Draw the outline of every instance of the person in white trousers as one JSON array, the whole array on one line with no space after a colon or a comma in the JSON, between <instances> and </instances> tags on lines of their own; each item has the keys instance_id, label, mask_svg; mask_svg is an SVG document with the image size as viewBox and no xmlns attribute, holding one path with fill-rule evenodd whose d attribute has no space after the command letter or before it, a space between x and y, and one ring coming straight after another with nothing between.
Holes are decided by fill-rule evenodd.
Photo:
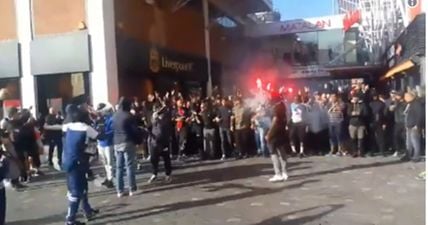
<instances>
[{"instance_id":1,"label":"person in white trousers","mask_svg":"<svg viewBox=\"0 0 428 225\"><path fill-rule=\"evenodd\" d=\"M105 135L104 139L98 141L98 152L101 160L105 168L106 178L102 184L108 188L113 188L114 186L113 181L113 177L114 159L113 136L113 130L112 126L113 120L113 115L114 111L112 106L101 103L98 106L97 110L100 114L100 118L97 122L97 130L102 131Z\"/></svg>"}]
</instances>

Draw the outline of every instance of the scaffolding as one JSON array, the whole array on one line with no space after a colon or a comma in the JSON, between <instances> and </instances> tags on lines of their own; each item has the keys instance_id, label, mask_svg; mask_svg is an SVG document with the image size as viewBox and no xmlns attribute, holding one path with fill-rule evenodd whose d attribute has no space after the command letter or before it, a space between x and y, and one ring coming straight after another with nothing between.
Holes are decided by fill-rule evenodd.
<instances>
[{"instance_id":1,"label":"scaffolding","mask_svg":"<svg viewBox=\"0 0 428 225\"><path fill-rule=\"evenodd\" d=\"M361 43L357 46L367 50L370 54L370 61L375 63L380 61L383 54L391 44L399 35L409 23L405 14L406 13L405 0L337 0L336 12L343 14L347 14L359 9L361 16L361 20L358 28L360 37L358 43Z\"/></svg>"}]
</instances>

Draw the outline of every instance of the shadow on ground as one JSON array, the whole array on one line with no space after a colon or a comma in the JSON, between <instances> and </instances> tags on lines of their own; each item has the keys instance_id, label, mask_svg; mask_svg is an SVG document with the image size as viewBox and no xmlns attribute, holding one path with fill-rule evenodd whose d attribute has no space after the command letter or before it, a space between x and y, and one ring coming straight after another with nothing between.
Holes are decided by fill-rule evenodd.
<instances>
[{"instance_id":1,"label":"shadow on ground","mask_svg":"<svg viewBox=\"0 0 428 225\"><path fill-rule=\"evenodd\" d=\"M316 224L325 224L320 222L323 217L340 209L345 206L342 204L338 204L336 205L332 205L318 206L286 213L263 221L253 225L303 225L310 222L316 222ZM303 213L306 214L310 214L309 216L305 216L299 217L298 215ZM316 211L317 212L314 214L310 212Z\"/></svg>"}]
</instances>

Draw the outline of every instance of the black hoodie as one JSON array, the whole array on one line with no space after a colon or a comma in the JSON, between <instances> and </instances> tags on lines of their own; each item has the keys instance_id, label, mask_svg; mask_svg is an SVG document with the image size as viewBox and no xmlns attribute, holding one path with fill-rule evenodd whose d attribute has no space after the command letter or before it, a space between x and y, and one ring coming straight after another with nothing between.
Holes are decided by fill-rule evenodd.
<instances>
[{"instance_id":1,"label":"black hoodie","mask_svg":"<svg viewBox=\"0 0 428 225\"><path fill-rule=\"evenodd\" d=\"M140 144L142 139L143 139L143 135L138 126L137 122L134 118L130 112L131 108L131 104L132 104L130 100L122 97L119 101L119 109L113 117L113 130L114 134L113 141L114 145L126 143Z\"/></svg>"}]
</instances>

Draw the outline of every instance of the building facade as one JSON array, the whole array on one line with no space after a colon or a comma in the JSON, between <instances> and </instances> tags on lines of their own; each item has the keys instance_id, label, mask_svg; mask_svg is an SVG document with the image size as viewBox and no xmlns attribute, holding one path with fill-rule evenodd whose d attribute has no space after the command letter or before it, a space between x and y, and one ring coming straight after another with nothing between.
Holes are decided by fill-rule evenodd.
<instances>
[{"instance_id":1,"label":"building facade","mask_svg":"<svg viewBox=\"0 0 428 225\"><path fill-rule=\"evenodd\" d=\"M210 0L173 0L169 1L159 0L155 1L125 0L118 1L108 0L0 0L0 94L3 108L15 105L34 108L35 112L45 114L50 107L64 108L66 104L88 102L95 104L102 102L109 102L115 104L121 95L142 97L155 90L165 90L177 84L187 88L204 89L208 83L219 83L224 54L222 50L229 44L225 36L231 31L218 23L218 17L228 17L238 27L252 21L247 14L271 10L271 1L263 0L244 0L237 9L231 0L214 1Z\"/></svg>"},{"instance_id":2,"label":"building facade","mask_svg":"<svg viewBox=\"0 0 428 225\"><path fill-rule=\"evenodd\" d=\"M264 24L249 25L244 30L245 40L241 42L246 46L233 50L240 53L234 59L240 67L236 68L230 68L230 77L237 77L239 81L231 81L226 83L239 83L249 85L244 82L250 76L254 82L257 77L272 78L272 82L288 83L297 86L313 86L313 89L319 89L326 85L325 83L336 82L330 80L347 79L357 77L371 79L379 72L382 63L380 59L375 59L362 43L357 23L345 31L343 23L345 14L322 17L301 19Z\"/></svg>"}]
</instances>

